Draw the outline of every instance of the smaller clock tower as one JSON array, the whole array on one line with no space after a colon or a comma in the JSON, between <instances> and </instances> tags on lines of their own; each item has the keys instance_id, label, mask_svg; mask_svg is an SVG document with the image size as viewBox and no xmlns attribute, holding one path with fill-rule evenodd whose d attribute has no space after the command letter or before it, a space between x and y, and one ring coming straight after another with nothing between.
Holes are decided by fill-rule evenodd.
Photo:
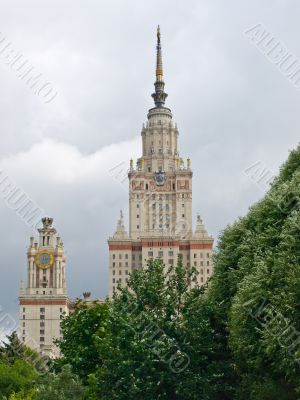
<instances>
[{"instance_id":1,"label":"smaller clock tower","mask_svg":"<svg viewBox=\"0 0 300 400\"><path fill-rule=\"evenodd\" d=\"M64 316L69 314L69 304L67 293L65 273L66 265L63 243L56 230L53 226L53 218L42 218L43 227L38 229L39 235L38 242L31 236L27 254L27 282L26 289L21 282L20 293L20 335L23 342L33 349L52 358L58 357L59 352L53 341L61 336L60 323Z\"/></svg>"}]
</instances>

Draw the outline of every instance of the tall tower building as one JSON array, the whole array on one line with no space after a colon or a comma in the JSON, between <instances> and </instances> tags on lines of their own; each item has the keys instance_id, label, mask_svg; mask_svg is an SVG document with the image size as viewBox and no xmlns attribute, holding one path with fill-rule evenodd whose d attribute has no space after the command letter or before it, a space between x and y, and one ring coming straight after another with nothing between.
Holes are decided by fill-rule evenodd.
<instances>
[{"instance_id":1,"label":"tall tower building","mask_svg":"<svg viewBox=\"0 0 300 400\"><path fill-rule=\"evenodd\" d=\"M152 95L155 106L148 111L147 122L143 126L141 133L142 139L142 156L138 159L135 167L132 159L130 162L129 179L129 233L125 231L123 214L121 213L115 234L108 240L109 248L109 295L112 296L118 285L125 286L127 282L129 273L133 270L145 267L148 258L161 258L166 265L175 264L178 254L182 255L184 264L188 267L195 266L198 272L198 282L203 285L212 274L213 268L211 256L213 244L213 238L209 236L199 215L198 217L195 232L192 226L192 174L190 158L184 161L179 154L178 145L179 132L176 124L174 124L171 110L165 106L166 96L162 60L160 30L158 26L157 35L156 58L156 73L155 90Z\"/></svg>"},{"instance_id":2,"label":"tall tower building","mask_svg":"<svg viewBox=\"0 0 300 400\"><path fill-rule=\"evenodd\" d=\"M34 237L30 237L30 242L27 253L27 282L26 289L21 282L20 294L19 298L20 304L20 330L22 341L33 349L50 357L55 357L59 355L58 349L53 343L54 339L60 338L60 324L63 317L69 313L69 303L67 295L66 280L65 276L66 262L63 244L54 227L52 218L42 218L43 227L38 229L39 235L39 239L35 242Z\"/></svg>"}]
</instances>

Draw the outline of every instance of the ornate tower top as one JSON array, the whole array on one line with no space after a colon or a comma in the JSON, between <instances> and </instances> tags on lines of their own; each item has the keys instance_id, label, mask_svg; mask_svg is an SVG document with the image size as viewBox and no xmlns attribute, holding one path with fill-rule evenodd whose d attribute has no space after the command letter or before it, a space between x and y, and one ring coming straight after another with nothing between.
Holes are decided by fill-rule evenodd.
<instances>
[{"instance_id":1,"label":"ornate tower top","mask_svg":"<svg viewBox=\"0 0 300 400\"><path fill-rule=\"evenodd\" d=\"M163 80L163 67L162 62L161 45L160 28L158 25L157 32L157 44L156 48L157 52L156 59L156 80L154 84L155 88L155 93L152 94L153 100L154 98L155 106L158 108L164 107L165 99L166 99L168 95L164 92L164 88L165 84Z\"/></svg>"},{"instance_id":2,"label":"ornate tower top","mask_svg":"<svg viewBox=\"0 0 300 400\"><path fill-rule=\"evenodd\" d=\"M117 228L115 234L113 235L113 239L128 239L128 235L125 229L123 216L123 212L124 211L120 210L120 217L117 224Z\"/></svg>"},{"instance_id":3,"label":"ornate tower top","mask_svg":"<svg viewBox=\"0 0 300 400\"><path fill-rule=\"evenodd\" d=\"M43 228L52 228L53 220L53 218L45 217L43 219L42 217Z\"/></svg>"}]
</instances>

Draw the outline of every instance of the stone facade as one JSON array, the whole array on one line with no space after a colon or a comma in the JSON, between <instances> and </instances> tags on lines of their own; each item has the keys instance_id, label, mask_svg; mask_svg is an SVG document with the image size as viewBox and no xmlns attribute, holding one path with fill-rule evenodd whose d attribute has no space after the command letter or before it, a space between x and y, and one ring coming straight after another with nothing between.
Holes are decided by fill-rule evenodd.
<instances>
[{"instance_id":1,"label":"stone facade","mask_svg":"<svg viewBox=\"0 0 300 400\"><path fill-rule=\"evenodd\" d=\"M188 267L195 266L198 272L198 284L204 284L213 272L212 256L213 238L209 236L199 215L196 230L192 226L192 174L190 158L185 161L180 157L178 149L178 139L179 133L170 109L164 106L167 95L164 91L164 87L161 50L160 33L158 28L157 39L157 57L155 91L152 96L156 106L149 110L146 123L142 129L142 156L138 159L135 167L132 159L130 162L129 179L129 233L126 233L122 211L114 236L108 239L109 251L109 297L113 295L118 285L126 286L129 274L135 269L145 268L148 258L160 258L167 265L176 263L178 255L182 255L184 264Z\"/></svg>"},{"instance_id":2,"label":"stone facade","mask_svg":"<svg viewBox=\"0 0 300 400\"><path fill-rule=\"evenodd\" d=\"M20 304L20 326L21 338L23 342L33 349L52 358L59 356L58 348L53 344L53 340L61 337L60 324L64 316L69 314L69 301L67 295L65 272L66 268L66 262L63 244L55 229L52 225L53 220L50 218L43 218L43 227L39 229L39 239L36 243L32 236L27 253L27 283L25 289L23 283L21 283L20 294L19 298Z\"/></svg>"}]
</instances>

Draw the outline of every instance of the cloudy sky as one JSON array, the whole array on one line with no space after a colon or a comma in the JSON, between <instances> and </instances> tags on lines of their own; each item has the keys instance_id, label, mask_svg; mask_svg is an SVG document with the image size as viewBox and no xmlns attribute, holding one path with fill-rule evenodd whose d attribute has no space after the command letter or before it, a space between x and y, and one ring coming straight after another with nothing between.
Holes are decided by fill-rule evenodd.
<instances>
[{"instance_id":1,"label":"cloudy sky","mask_svg":"<svg viewBox=\"0 0 300 400\"><path fill-rule=\"evenodd\" d=\"M259 23L294 55L300 57L299 27L300 11L299 1L285 0L232 0L188 1L160 0L148 2L135 0L39 1L1 1L0 24L1 37L7 43L29 61L58 94L48 105L8 65L0 53L1 116L0 121L0 169L34 200L48 215L52 216L65 245L68 259L68 289L71 297L80 296L83 291L90 290L94 296L104 297L108 290L108 262L107 239L114 231L120 207L128 218L128 186L116 176L114 166L126 169L130 158L137 158L141 152L140 129L153 102L150 96L153 90L155 57L156 24L161 24L166 90L169 95L166 105L171 108L180 133L180 154L191 158L194 177L193 210L201 214L209 231L216 238L225 226L246 213L249 206L263 196L265 188L245 173L246 168L258 162L273 174L287 158L289 151L297 146L300 135L300 92L279 68L244 32ZM26 251L32 231L0 195L1 276L0 304L5 312L18 316L18 282L26 277Z\"/></svg>"}]
</instances>

